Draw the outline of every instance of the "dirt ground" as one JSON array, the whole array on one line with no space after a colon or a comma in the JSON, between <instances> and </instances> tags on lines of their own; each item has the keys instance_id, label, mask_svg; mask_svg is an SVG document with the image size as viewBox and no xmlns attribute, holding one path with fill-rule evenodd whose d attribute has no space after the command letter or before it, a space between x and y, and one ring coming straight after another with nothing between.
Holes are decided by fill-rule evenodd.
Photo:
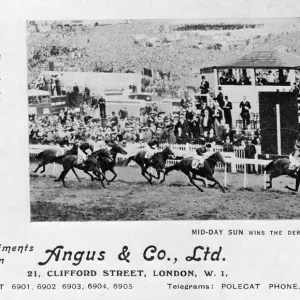
<instances>
[{"instance_id":1,"label":"dirt ground","mask_svg":"<svg viewBox=\"0 0 300 300\"><path fill-rule=\"evenodd\" d=\"M251 219L300 219L300 207L299 194L288 191L283 186L288 185L294 188L294 180L287 177L275 178L272 190L263 190L263 175L248 175L249 188L243 189L243 174L228 174L228 185L224 195L219 188L203 187L204 193L200 192L190 184L188 178L183 173L175 171L167 176L165 183L161 184L156 181L152 186L141 176L139 167L116 167L117 177L115 182L103 189L98 181L93 182L79 169L77 173L83 182L78 182L73 173L69 173L66 178L67 188L63 187L61 182L55 182L52 173L52 165L46 166L46 175L32 173L37 164L32 163L30 176L31 194L31 221L102 221L125 220L228 220ZM223 185L224 173L216 172L216 177ZM57 166L56 177L61 173L61 166ZM111 174L107 172L107 177L112 178Z\"/></svg>"}]
</instances>

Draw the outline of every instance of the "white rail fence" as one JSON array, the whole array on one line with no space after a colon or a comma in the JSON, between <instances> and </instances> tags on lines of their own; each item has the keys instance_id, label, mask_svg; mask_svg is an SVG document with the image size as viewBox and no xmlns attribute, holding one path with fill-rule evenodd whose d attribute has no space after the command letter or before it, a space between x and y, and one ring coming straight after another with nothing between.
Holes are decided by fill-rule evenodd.
<instances>
[{"instance_id":1,"label":"white rail fence","mask_svg":"<svg viewBox=\"0 0 300 300\"><path fill-rule=\"evenodd\" d=\"M206 155L207 157L218 151L222 152L222 154L226 162L226 166L219 163L217 164L216 169L224 172L224 186L227 186L229 182L228 177L228 173L227 166L230 165L230 172L234 173L243 171L243 184L244 188L249 186L247 175L247 165L254 165L257 172L260 167L263 171L265 166L272 161L268 160L248 159L244 158L244 149L241 147L235 147L233 152L223 152L222 146L214 146ZM195 150L201 146L197 145L189 145L191 144L183 145L173 144L169 145L176 156L182 157L187 156L192 156L195 154ZM48 149L55 149L59 150L64 149L59 146L44 145L39 144L35 145L30 145L29 150L29 154L31 158L35 156L42 151ZM146 144L141 144L135 143L133 144L128 144L125 148L129 156L136 154L138 151L147 148ZM180 160L167 160L167 166L173 165ZM263 174L263 178L264 188L266 188L266 173L264 170ZM55 177L56 171L56 167L53 163L53 174ZM161 144L158 151L161 151L166 145Z\"/></svg>"}]
</instances>

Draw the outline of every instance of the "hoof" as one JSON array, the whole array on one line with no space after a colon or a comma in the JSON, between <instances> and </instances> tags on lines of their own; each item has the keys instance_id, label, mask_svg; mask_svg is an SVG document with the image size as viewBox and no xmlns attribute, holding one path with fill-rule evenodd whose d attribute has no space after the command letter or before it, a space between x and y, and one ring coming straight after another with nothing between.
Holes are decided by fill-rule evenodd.
<instances>
[{"instance_id":1,"label":"hoof","mask_svg":"<svg viewBox=\"0 0 300 300\"><path fill-rule=\"evenodd\" d=\"M39 172L42 173L44 173L44 171Z\"/></svg>"},{"instance_id":2,"label":"hoof","mask_svg":"<svg viewBox=\"0 0 300 300\"><path fill-rule=\"evenodd\" d=\"M55 180L53 181L56 182L60 181L61 180L57 179Z\"/></svg>"},{"instance_id":3,"label":"hoof","mask_svg":"<svg viewBox=\"0 0 300 300\"><path fill-rule=\"evenodd\" d=\"M289 187L287 186L284 187L287 189L289 189Z\"/></svg>"},{"instance_id":4,"label":"hoof","mask_svg":"<svg viewBox=\"0 0 300 300\"><path fill-rule=\"evenodd\" d=\"M92 176L91 181L94 181L94 177L93 178Z\"/></svg>"},{"instance_id":5,"label":"hoof","mask_svg":"<svg viewBox=\"0 0 300 300\"><path fill-rule=\"evenodd\" d=\"M265 188L269 189L272 188L270 187L272 186L269 186ZM287 188L287 187L288 186L284 187Z\"/></svg>"},{"instance_id":6,"label":"hoof","mask_svg":"<svg viewBox=\"0 0 300 300\"><path fill-rule=\"evenodd\" d=\"M161 180L160 183L163 183L165 181Z\"/></svg>"}]
</instances>

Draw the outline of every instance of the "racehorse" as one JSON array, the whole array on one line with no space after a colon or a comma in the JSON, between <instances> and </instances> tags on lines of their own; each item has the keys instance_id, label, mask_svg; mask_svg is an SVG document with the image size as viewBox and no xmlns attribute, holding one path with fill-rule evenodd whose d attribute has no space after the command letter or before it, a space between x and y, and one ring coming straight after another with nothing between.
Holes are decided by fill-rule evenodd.
<instances>
[{"instance_id":1,"label":"racehorse","mask_svg":"<svg viewBox=\"0 0 300 300\"><path fill-rule=\"evenodd\" d=\"M58 157L70 155L77 155L78 151L78 145L73 145L73 147L69 150L65 151L64 153L60 151L62 150L52 149L48 149L41 152L36 156L37 159L42 161L38 164L38 165L34 172L35 174L43 165L43 170L39 173L44 173L45 171L45 166L50 163L54 163L55 162L60 163L60 159L58 159ZM88 148L89 149L93 152L94 149L93 146L88 143L84 143L79 146L79 147L86 155L87 153Z\"/></svg>"},{"instance_id":2,"label":"racehorse","mask_svg":"<svg viewBox=\"0 0 300 300\"><path fill-rule=\"evenodd\" d=\"M85 161L78 161L78 156L74 155L67 155L69 156L64 156L60 157L61 161L61 163L63 166L63 170L60 175L58 179L54 180L56 181L54 182L63 181L64 188L65 187L66 187L64 178L71 169L80 183L81 181L77 174L75 170L75 168L82 170L91 177L91 178L93 182L94 178L89 172L90 171L94 173L98 178L101 183L103 188L105 188L103 181L104 178L109 185L109 183L107 179L104 174L100 171L100 167L97 160L98 159L93 156L89 155Z\"/></svg>"},{"instance_id":3,"label":"racehorse","mask_svg":"<svg viewBox=\"0 0 300 300\"><path fill-rule=\"evenodd\" d=\"M290 164L290 160L286 158L280 158L272 161L265 167L265 171L271 171L269 177L269 181L265 182L269 184L268 189L272 188L272 179L283 175L287 175L291 177L296 179L295 188L295 189L290 188L289 186L285 186L285 188L289 189L289 190L297 192L299 188L300 178L300 170L298 169L297 171L289 169Z\"/></svg>"},{"instance_id":4,"label":"racehorse","mask_svg":"<svg viewBox=\"0 0 300 300\"><path fill-rule=\"evenodd\" d=\"M198 176L202 177L215 183L208 186L213 187L217 184L219 185L223 193L225 193L225 191L221 184L213 177L215 167L218 162L220 162L225 165L226 163L223 157L220 152L217 152L206 158L202 167L198 168L193 168L192 164L194 159L193 157L185 157L179 162L172 166L166 168L165 172L164 177L161 182L161 183L165 181L165 176L169 173L174 170L181 171L188 176L190 182L202 192L204 191L196 184L194 180L198 180L206 184L204 179L196 177Z\"/></svg>"},{"instance_id":5,"label":"racehorse","mask_svg":"<svg viewBox=\"0 0 300 300\"><path fill-rule=\"evenodd\" d=\"M170 148L166 147L163 151L155 153L155 154L151 156L147 151L143 150L139 151L136 155L132 156L129 157L126 163L127 166L133 159L141 168L141 174L147 179L150 184L152 184L152 178L159 179L160 179L160 173L164 173L165 167L166 162L169 156L174 156L174 154ZM148 173L147 169L152 166L157 172L157 177L149 173ZM148 174L149 178L145 175Z\"/></svg>"},{"instance_id":6,"label":"racehorse","mask_svg":"<svg viewBox=\"0 0 300 300\"><path fill-rule=\"evenodd\" d=\"M100 165L100 167L104 175L108 171L110 171L115 176L108 182L110 182L114 181L117 176L116 171L115 173L114 168L116 164L116 158L118 153L125 155L128 153L118 144L114 144L109 152L111 156L111 158L107 157L107 155L103 155L107 149L101 149L94 152L90 155L97 157Z\"/></svg>"}]
</instances>

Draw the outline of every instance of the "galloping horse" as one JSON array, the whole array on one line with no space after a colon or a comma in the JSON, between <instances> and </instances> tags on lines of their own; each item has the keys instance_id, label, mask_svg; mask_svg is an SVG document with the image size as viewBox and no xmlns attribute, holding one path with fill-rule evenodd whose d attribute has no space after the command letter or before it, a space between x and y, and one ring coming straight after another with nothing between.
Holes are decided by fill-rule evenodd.
<instances>
[{"instance_id":1,"label":"galloping horse","mask_svg":"<svg viewBox=\"0 0 300 300\"><path fill-rule=\"evenodd\" d=\"M269 179L270 180L265 183L269 183L268 189L272 188L272 179L283 175L287 175L291 177L296 179L295 188L295 189L290 188L289 186L285 186L285 188L289 189L289 190L297 192L299 188L300 178L300 170L295 171L290 169L289 168L290 164L290 160L286 158L280 158L274 160L268 164L265 168L266 171L271 171L270 176L269 174Z\"/></svg>"},{"instance_id":2,"label":"galloping horse","mask_svg":"<svg viewBox=\"0 0 300 300\"><path fill-rule=\"evenodd\" d=\"M155 154L151 156L147 151L143 150L139 151L136 155L132 156L129 157L126 163L127 166L133 159L141 168L141 174L147 179L150 184L152 184L152 178L159 179L160 179L160 173L164 173L165 167L166 162L169 156L174 156L174 154L170 148L166 147L163 151L155 153ZM152 166L157 172L157 177L149 173L148 173L147 169ZM148 174L149 178L145 175Z\"/></svg>"},{"instance_id":3,"label":"galloping horse","mask_svg":"<svg viewBox=\"0 0 300 300\"><path fill-rule=\"evenodd\" d=\"M218 162L225 164L225 161L223 157L220 152L216 152L207 158L204 162L203 166L199 168L193 168L192 163L194 159L193 157L185 157L179 162L172 166L166 168L165 172L164 177L161 182L161 183L165 181L165 176L170 172L174 170L181 171L188 176L190 182L202 192L204 191L193 181L198 180L205 184L205 180L201 178L197 178L197 175L206 179L215 182L209 186L213 187L217 184L219 185L223 193L225 193L224 189L221 185L213 176L215 167ZM191 175L192 172L192 177Z\"/></svg>"},{"instance_id":4,"label":"galloping horse","mask_svg":"<svg viewBox=\"0 0 300 300\"><path fill-rule=\"evenodd\" d=\"M35 174L43 165L43 170L39 173L44 173L45 171L45 166L50 163L54 163L55 162L60 163L60 159L57 158L61 156L73 155L77 155L78 151L78 145L73 145L73 147L69 150L62 150L52 149L48 149L41 152L36 156L37 159L42 161L38 164L38 165L34 172ZM87 153L88 148L89 149L93 152L94 149L93 146L88 143L82 143L79 147L86 155Z\"/></svg>"},{"instance_id":5,"label":"galloping horse","mask_svg":"<svg viewBox=\"0 0 300 300\"><path fill-rule=\"evenodd\" d=\"M94 152L90 155L97 157L101 169L104 175L108 171L109 171L114 174L114 177L108 182L112 182L117 176L116 171L115 173L114 168L116 164L116 158L118 153L125 155L128 153L118 144L114 144L111 149L110 152L111 158L107 157L108 156L103 154L108 151L105 149L101 149Z\"/></svg>"},{"instance_id":6,"label":"galloping horse","mask_svg":"<svg viewBox=\"0 0 300 300\"><path fill-rule=\"evenodd\" d=\"M82 170L91 177L92 181L95 178L88 172L90 171L94 173L98 178L101 183L103 188L105 188L105 186L103 182L103 178L109 185L109 183L104 174L100 171L100 167L97 160L98 159L93 156L89 155L85 161L79 162L78 160L78 156L74 155L70 155L66 156L62 156L58 158L63 166L63 170L60 175L58 179L54 180L56 181L54 182L63 181L64 188L65 187L66 187L64 178L71 169L80 183L81 181L77 174L75 170L75 168Z\"/></svg>"}]
</instances>

